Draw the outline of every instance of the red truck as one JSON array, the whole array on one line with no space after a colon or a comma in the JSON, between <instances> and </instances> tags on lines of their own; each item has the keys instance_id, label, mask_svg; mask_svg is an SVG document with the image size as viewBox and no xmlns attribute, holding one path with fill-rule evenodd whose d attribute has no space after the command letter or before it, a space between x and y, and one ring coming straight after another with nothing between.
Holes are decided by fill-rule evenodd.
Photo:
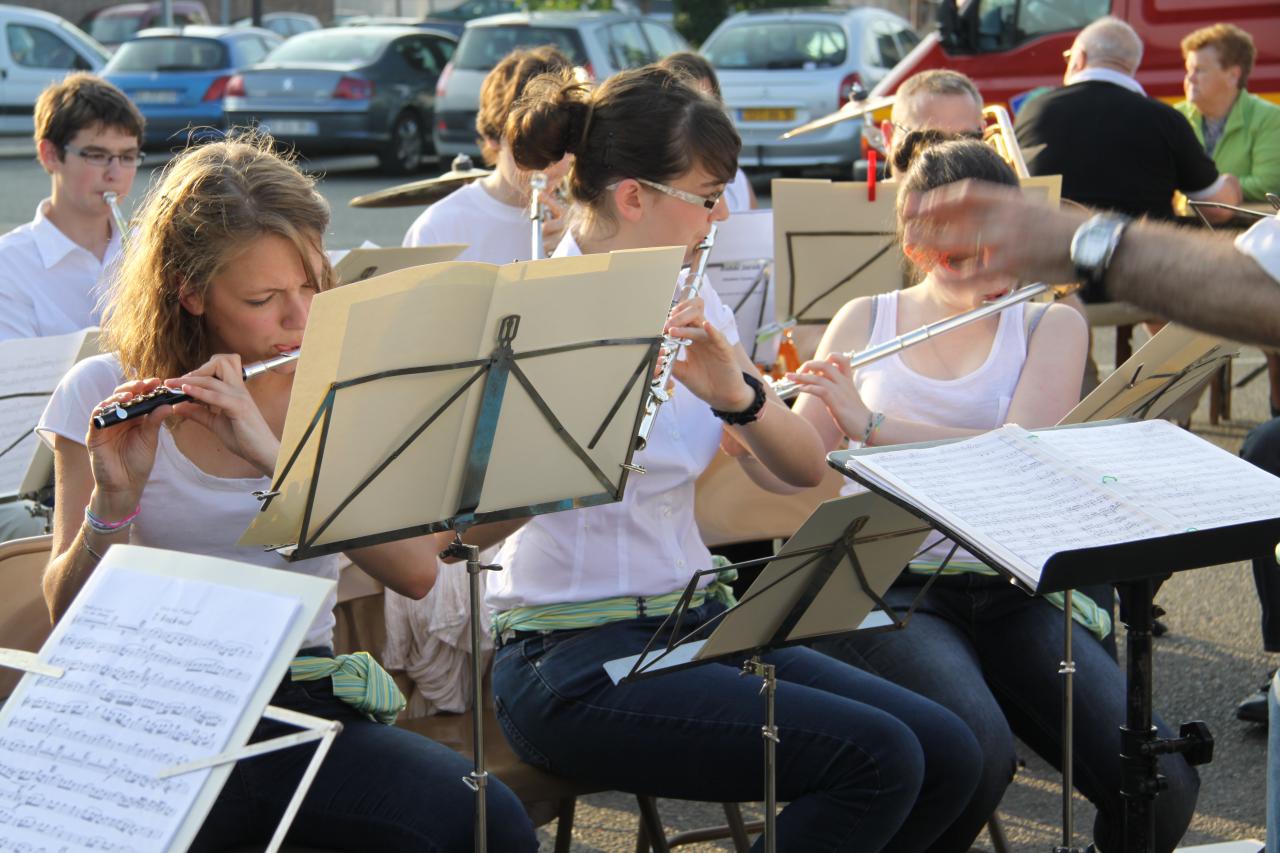
<instances>
[{"instance_id":1,"label":"red truck","mask_svg":"<svg viewBox=\"0 0 1280 853\"><path fill-rule=\"evenodd\" d=\"M1065 65L1063 56L1082 27L1108 13L1131 24L1145 44L1145 51L1137 77L1150 95L1172 103L1183 99L1182 84L1184 68L1179 45L1182 38L1194 30L1218 22L1234 23L1251 34L1259 54L1248 84L1249 91L1280 104L1280 0L962 0L944 0L939 8L939 29L926 37L877 84L871 95L890 95L904 79L922 70L945 67L965 73L976 82L987 103L1005 103L1015 112L1030 93L1039 88L1061 85Z\"/></svg>"}]
</instances>

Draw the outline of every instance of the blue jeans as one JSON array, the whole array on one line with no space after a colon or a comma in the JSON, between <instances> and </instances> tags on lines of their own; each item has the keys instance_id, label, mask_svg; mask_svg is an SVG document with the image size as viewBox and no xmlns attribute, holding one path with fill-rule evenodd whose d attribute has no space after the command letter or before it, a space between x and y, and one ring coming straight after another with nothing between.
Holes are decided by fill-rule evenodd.
<instances>
[{"instance_id":1,"label":"blue jeans","mask_svg":"<svg viewBox=\"0 0 1280 853\"><path fill-rule=\"evenodd\" d=\"M271 704L323 718L340 720L344 726L324 760L287 836L290 843L332 850L361 851L430 851L434 853L467 853L473 850L474 794L461 781L472 769L470 762L453 750L412 732L371 721L332 695L331 681L293 682L286 677ZM308 743L238 762L190 850L198 853L269 840L316 747ZM506 786L490 775L487 790L488 847L495 851L535 851L538 845L532 824L518 799ZM298 731L295 727L265 720L255 729L251 742ZM320 654L332 654L326 650L308 650Z\"/></svg>"},{"instance_id":2,"label":"blue jeans","mask_svg":"<svg viewBox=\"0 0 1280 853\"><path fill-rule=\"evenodd\" d=\"M969 805L933 846L935 851L965 851L998 805L1016 770L1015 735L1047 761L1061 770L1062 677L1059 673L1064 633L1064 612L1041 599L1029 597L999 577L968 574L939 577L903 631L853 634L813 643L815 648L902 685L947 707L967 723L983 749L981 780ZM1074 686L1074 776L1076 788L1096 806L1095 843L1107 853L1121 849L1122 809L1119 729L1125 717L1125 678L1120 668L1093 635L1078 626L1073 630ZM1158 765L1170 785L1156 800L1156 851L1172 851L1193 817L1199 777L1181 756L1162 756ZM905 613L924 579L905 572L884 598L891 607ZM1164 737L1172 734L1158 718L1155 723Z\"/></svg>"},{"instance_id":3,"label":"blue jeans","mask_svg":"<svg viewBox=\"0 0 1280 853\"><path fill-rule=\"evenodd\" d=\"M519 636L497 653L493 678L498 717L511 744L523 760L551 772L624 791L692 800L734 802L763 800L762 700L759 678L740 678L738 662L708 664L614 686L601 666L606 661L638 653L664 620L649 616L581 630ZM877 678L803 648L789 648L764 656L777 667L776 717L780 731L776 765L778 800L790 803L777 818L779 851L923 851L971 798L979 762L978 746L959 719L939 706ZM720 604L708 604L691 612L684 628L693 628L724 609Z\"/></svg>"}]
</instances>

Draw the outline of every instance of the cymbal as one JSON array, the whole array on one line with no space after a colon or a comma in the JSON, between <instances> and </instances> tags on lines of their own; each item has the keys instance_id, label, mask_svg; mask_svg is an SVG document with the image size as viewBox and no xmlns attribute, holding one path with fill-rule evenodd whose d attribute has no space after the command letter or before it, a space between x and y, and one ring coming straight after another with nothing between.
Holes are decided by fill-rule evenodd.
<instances>
[{"instance_id":1,"label":"cymbal","mask_svg":"<svg viewBox=\"0 0 1280 853\"><path fill-rule=\"evenodd\" d=\"M781 134L780 139L787 139L827 127L838 123L865 115L893 105L896 96L891 95L868 98L860 101L852 101L837 111L828 115L805 124Z\"/></svg>"},{"instance_id":2,"label":"cymbal","mask_svg":"<svg viewBox=\"0 0 1280 853\"><path fill-rule=\"evenodd\" d=\"M493 174L490 170L476 169L467 155L458 155L453 161L451 170L436 177L398 185L356 197L349 202L349 206L356 208L380 208L431 204L472 182Z\"/></svg>"}]
</instances>

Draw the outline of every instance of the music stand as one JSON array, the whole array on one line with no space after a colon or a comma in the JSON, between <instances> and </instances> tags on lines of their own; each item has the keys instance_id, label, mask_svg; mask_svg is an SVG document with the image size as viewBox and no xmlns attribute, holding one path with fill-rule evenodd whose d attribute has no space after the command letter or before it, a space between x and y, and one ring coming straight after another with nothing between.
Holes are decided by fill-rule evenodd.
<instances>
[{"instance_id":1,"label":"music stand","mask_svg":"<svg viewBox=\"0 0 1280 853\"><path fill-rule=\"evenodd\" d=\"M916 514L1031 595L1065 591L1095 583L1115 584L1126 606L1126 719L1121 727L1122 795L1125 801L1123 835L1127 853L1151 853L1154 849L1154 811L1151 805L1162 784L1156 764L1158 755L1180 753L1192 766L1212 760L1213 738L1204 722L1184 723L1177 738L1158 738L1152 723L1152 644L1153 600L1159 581L1169 573L1247 559L1280 541L1280 517L1093 547L1055 552L1045 563L1037 581L1033 582L958 526L929 512L900 493L849 465L849 460L864 455L948 445L964 439L949 439L908 445L840 451L828 455L829 464L866 487ZM1049 428L1049 430L1098 428L1124 421L1111 421ZM1070 839L1064 839L1064 845L1055 850L1070 849Z\"/></svg>"},{"instance_id":2,"label":"music stand","mask_svg":"<svg viewBox=\"0 0 1280 853\"><path fill-rule=\"evenodd\" d=\"M288 530L293 560L447 530L457 534L446 555L466 559L471 609L473 772L463 779L476 795L476 850L487 849L480 632L480 574L501 567L479 563L479 548L460 541L470 526L619 501L633 465L635 439L662 338L653 336L668 308L681 254L677 248L506 265L450 264L404 271L360 285L384 291L397 315L403 306L393 297L420 288L411 277L424 272L439 275L437 292L453 287L457 278L488 270L503 278L480 308L493 349L479 358L402 366L342 377L339 356L308 363L305 345L290 411L292 417L300 387L319 397L319 406L288 427L271 490L261 495L263 512L244 538L259 542ZM383 425L382 436L397 435L395 442L355 446L364 431L362 407L382 398L398 400L406 396L405 382L425 378L441 383L432 394L399 409L403 422ZM378 321L358 294L326 300L323 294L312 307L312 325L322 330L329 321ZM564 322L564 301L587 300L591 311L581 326L593 330L591 340L573 339L575 324ZM596 377L602 390L588 399L564 382L564 370ZM411 524L367 511L380 499L397 502L401 512L419 515ZM434 469L424 469L423 446L434 439L448 458ZM343 342L363 355L367 333L356 327ZM543 465L534 483L518 460L528 457ZM283 502L291 505L284 525L268 518ZM423 336L421 352L436 349L431 338ZM346 432L333 427L345 417L353 417ZM468 299L477 297L475 282L463 288ZM522 314L502 312L512 303L522 307ZM426 285L419 296L441 296Z\"/></svg>"},{"instance_id":3,"label":"music stand","mask_svg":"<svg viewBox=\"0 0 1280 853\"><path fill-rule=\"evenodd\" d=\"M823 502L775 556L740 563L728 568L765 567L738 604L683 635L680 627L702 582L725 568L695 572L677 604L639 654L607 662L603 667L615 684L713 662L742 659L742 673L762 676L765 705L764 741L765 849L772 852L776 839L776 792L775 751L778 735L774 719L775 668L761 659L767 651L856 630L885 630L905 627L932 578L903 617L887 606L881 596L919 549L928 531L913 515L869 492Z\"/></svg>"}]
</instances>

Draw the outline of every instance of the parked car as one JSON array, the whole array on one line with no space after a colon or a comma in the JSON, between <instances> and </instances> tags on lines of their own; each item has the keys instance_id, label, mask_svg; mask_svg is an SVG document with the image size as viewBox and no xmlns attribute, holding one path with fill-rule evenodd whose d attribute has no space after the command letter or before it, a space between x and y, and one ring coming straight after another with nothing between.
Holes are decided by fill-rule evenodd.
<instances>
[{"instance_id":1,"label":"parked car","mask_svg":"<svg viewBox=\"0 0 1280 853\"><path fill-rule=\"evenodd\" d=\"M920 40L906 20L874 7L743 12L722 21L702 46L702 51L717 73L725 101L744 144L739 162L745 167L795 167L823 164L849 166L860 157L861 122L850 121L785 141L777 139L786 130L839 109L855 95L874 86Z\"/></svg>"},{"instance_id":2,"label":"parked car","mask_svg":"<svg viewBox=\"0 0 1280 853\"><path fill-rule=\"evenodd\" d=\"M97 11L84 18L89 33L111 51L143 29L164 25L163 7L161 2L138 2L111 6ZM207 8L200 0L172 0L172 25L178 27L189 25L209 25L211 21Z\"/></svg>"},{"instance_id":3,"label":"parked car","mask_svg":"<svg viewBox=\"0 0 1280 853\"><path fill-rule=\"evenodd\" d=\"M298 12L266 12L261 19L261 26L276 33L282 37L287 38L300 33L321 29L323 26L319 18L310 14ZM253 19L249 17L235 21L235 27L253 27Z\"/></svg>"},{"instance_id":4,"label":"parked car","mask_svg":"<svg viewBox=\"0 0 1280 853\"><path fill-rule=\"evenodd\" d=\"M620 70L648 64L674 52L688 50L688 44L669 25L638 16L609 12L538 12L494 16L468 22L453 60L445 69L436 91L435 148L446 159L462 152L478 158L480 150L474 130L482 80L499 61L515 48L553 44L592 78L602 80Z\"/></svg>"},{"instance_id":5,"label":"parked car","mask_svg":"<svg viewBox=\"0 0 1280 853\"><path fill-rule=\"evenodd\" d=\"M286 41L262 62L235 75L228 84L225 111L229 125L256 124L282 141L307 152L342 151L376 153L384 170L399 174L416 171L433 150L429 133L434 112L436 82L457 45L451 34L406 27L344 27L299 34Z\"/></svg>"},{"instance_id":6,"label":"parked car","mask_svg":"<svg viewBox=\"0 0 1280 853\"><path fill-rule=\"evenodd\" d=\"M192 26L183 28L154 28L142 31L134 38L122 44L102 71L102 76L122 89L138 107L147 120L144 144L151 146L186 142L190 131L195 131L195 139L201 138L200 129L214 129L218 136L226 126L223 111L223 101L228 84L235 72L258 62L284 41L278 34L264 29L231 27Z\"/></svg>"},{"instance_id":7,"label":"parked car","mask_svg":"<svg viewBox=\"0 0 1280 853\"><path fill-rule=\"evenodd\" d=\"M96 71L102 68L109 56L104 48L76 26L53 14L25 7L0 5L0 23L5 35L0 41L0 134L30 134L34 131L33 112L36 99L47 86L75 70Z\"/></svg>"}]
</instances>

